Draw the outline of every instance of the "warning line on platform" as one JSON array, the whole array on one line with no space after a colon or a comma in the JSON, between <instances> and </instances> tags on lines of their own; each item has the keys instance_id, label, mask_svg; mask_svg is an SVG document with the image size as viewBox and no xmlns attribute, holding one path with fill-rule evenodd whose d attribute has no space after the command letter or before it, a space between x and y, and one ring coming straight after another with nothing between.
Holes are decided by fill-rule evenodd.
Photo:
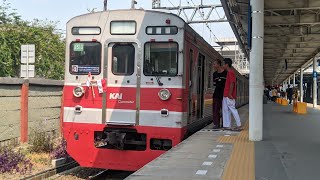
<instances>
[{"instance_id":1,"label":"warning line on platform","mask_svg":"<svg viewBox=\"0 0 320 180\"><path fill-rule=\"evenodd\" d=\"M236 179L243 180L255 180L255 160L254 143L249 141L249 134L248 129L249 125L248 120L245 125L243 130L236 136L220 136L218 140L218 142L223 143L233 143L234 145L230 158L227 163L222 176L222 180L232 180Z\"/></svg>"}]
</instances>

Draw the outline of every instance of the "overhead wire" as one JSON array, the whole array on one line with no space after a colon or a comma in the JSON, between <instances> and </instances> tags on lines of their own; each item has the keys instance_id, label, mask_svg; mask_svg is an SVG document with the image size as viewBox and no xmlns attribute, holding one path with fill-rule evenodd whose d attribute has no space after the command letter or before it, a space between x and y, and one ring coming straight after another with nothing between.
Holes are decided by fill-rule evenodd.
<instances>
[{"instance_id":1,"label":"overhead wire","mask_svg":"<svg viewBox=\"0 0 320 180\"><path fill-rule=\"evenodd\" d=\"M210 28L208 24L210 23L205 22L207 23L204 23L208 29L210 33L210 42L211 40L210 45L212 42L213 41L214 41L211 35L213 35L213 36L215 39L216 40L215 43L220 41L218 38L213 32L211 28L211 27ZM204 16L204 12L202 9L202 13L200 9L199 8L200 18L201 16L202 20L205 20ZM190 0L195 7L196 5L193 0ZM186 0L189 5L191 5L189 1L187 0ZM226 46L229 50L230 50L230 48ZM209 25L211 26L211 24Z\"/></svg>"},{"instance_id":2,"label":"overhead wire","mask_svg":"<svg viewBox=\"0 0 320 180\"><path fill-rule=\"evenodd\" d=\"M169 0L168 1L173 7L177 7ZM186 14L182 13L185 15L186 20L188 20L188 16L187 18ZM178 11L179 11L179 10L178 9Z\"/></svg>"},{"instance_id":3,"label":"overhead wire","mask_svg":"<svg viewBox=\"0 0 320 180\"><path fill-rule=\"evenodd\" d=\"M210 43L211 45L213 41L215 43L220 41L218 37L213 33L213 31L211 27L211 23L210 22L210 27L208 22L204 23L203 23L209 31ZM205 20L204 13L203 9L201 13L201 11L199 8L199 11L200 17L197 13L197 17L203 18L201 19L204 20ZM186 0L187 4L191 6L192 6L193 3L193 6L197 6L196 5L193 0L189 0L191 1L191 3L187 0ZM172 3L171 0L168 0L168 2L174 7L178 7ZM189 20L187 16L185 14L185 17L187 21ZM194 28L195 27L191 24L189 24L190 26ZM231 50L228 46L224 46L228 49ZM182 14L184 14L183 12Z\"/></svg>"}]
</instances>

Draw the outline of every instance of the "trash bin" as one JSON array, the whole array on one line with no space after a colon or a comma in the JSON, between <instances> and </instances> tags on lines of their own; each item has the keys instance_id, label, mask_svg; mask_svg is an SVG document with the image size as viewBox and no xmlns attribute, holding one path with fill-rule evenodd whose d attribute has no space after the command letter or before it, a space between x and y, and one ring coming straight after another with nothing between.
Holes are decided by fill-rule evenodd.
<instances>
[{"instance_id":1,"label":"trash bin","mask_svg":"<svg viewBox=\"0 0 320 180\"><path fill-rule=\"evenodd\" d=\"M267 104L267 96L264 95L263 98L263 104Z\"/></svg>"}]
</instances>

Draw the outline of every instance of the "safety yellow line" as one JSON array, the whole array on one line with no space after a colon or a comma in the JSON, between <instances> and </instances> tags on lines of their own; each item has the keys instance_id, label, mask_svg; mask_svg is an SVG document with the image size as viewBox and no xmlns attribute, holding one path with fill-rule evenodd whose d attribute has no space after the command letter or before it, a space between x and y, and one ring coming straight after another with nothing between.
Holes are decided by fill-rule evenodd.
<instances>
[{"instance_id":1,"label":"safety yellow line","mask_svg":"<svg viewBox=\"0 0 320 180\"><path fill-rule=\"evenodd\" d=\"M243 130L236 136L223 136L219 137L218 141L221 143L233 143L234 145L230 158L228 161L223 173L222 180L255 180L255 160L254 143L249 141L248 138L248 129L249 125L247 120L247 122L245 125Z\"/></svg>"}]
</instances>

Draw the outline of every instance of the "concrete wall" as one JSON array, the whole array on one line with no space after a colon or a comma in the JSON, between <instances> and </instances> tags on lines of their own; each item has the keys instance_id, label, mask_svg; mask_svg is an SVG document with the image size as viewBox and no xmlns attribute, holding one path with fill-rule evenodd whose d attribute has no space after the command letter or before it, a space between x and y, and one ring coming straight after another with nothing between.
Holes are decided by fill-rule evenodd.
<instances>
[{"instance_id":1,"label":"concrete wall","mask_svg":"<svg viewBox=\"0 0 320 180\"><path fill-rule=\"evenodd\" d=\"M33 131L54 131L58 132L60 125L60 116L61 100L63 85L63 81L49 80L37 79L33 79L27 80L15 78L0 78L0 142L5 141L11 139L15 139L20 137L20 111L21 107L20 103L21 97L21 87L23 83L29 83L28 108L28 132L29 136Z\"/></svg>"},{"instance_id":2,"label":"concrete wall","mask_svg":"<svg viewBox=\"0 0 320 180\"><path fill-rule=\"evenodd\" d=\"M21 85L1 84L0 82L0 141L7 139L9 139L20 136L20 93Z\"/></svg>"}]
</instances>

